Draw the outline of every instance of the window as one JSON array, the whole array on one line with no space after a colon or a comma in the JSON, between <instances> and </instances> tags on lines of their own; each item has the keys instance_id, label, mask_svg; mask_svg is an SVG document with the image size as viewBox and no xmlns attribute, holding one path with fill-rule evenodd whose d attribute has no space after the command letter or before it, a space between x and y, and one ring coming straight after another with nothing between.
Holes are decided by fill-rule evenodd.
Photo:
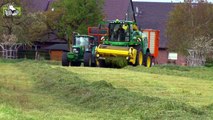
<instances>
[{"instance_id":1,"label":"window","mask_svg":"<svg viewBox=\"0 0 213 120\"><path fill-rule=\"evenodd\" d=\"M128 42L129 40L129 31L130 29L128 24L122 23L110 23L109 26L110 30L109 31L109 39L110 41L121 42Z\"/></svg>"},{"instance_id":2,"label":"window","mask_svg":"<svg viewBox=\"0 0 213 120\"><path fill-rule=\"evenodd\" d=\"M76 45L81 46L88 46L89 45L89 41L88 37L76 37L76 43L75 41Z\"/></svg>"}]
</instances>

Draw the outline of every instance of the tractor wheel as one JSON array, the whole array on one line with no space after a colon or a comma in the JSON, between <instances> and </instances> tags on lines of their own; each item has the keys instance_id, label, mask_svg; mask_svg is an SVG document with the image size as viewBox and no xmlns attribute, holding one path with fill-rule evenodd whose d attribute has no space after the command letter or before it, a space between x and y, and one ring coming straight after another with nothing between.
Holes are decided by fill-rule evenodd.
<instances>
[{"instance_id":1,"label":"tractor wheel","mask_svg":"<svg viewBox=\"0 0 213 120\"><path fill-rule=\"evenodd\" d=\"M149 68L152 66L152 58L148 53L145 58L145 65L148 69Z\"/></svg>"},{"instance_id":2,"label":"tractor wheel","mask_svg":"<svg viewBox=\"0 0 213 120\"><path fill-rule=\"evenodd\" d=\"M144 64L143 63L143 53L141 47L138 47L137 50L136 61L134 65L135 66Z\"/></svg>"},{"instance_id":3,"label":"tractor wheel","mask_svg":"<svg viewBox=\"0 0 213 120\"><path fill-rule=\"evenodd\" d=\"M97 66L96 57L95 55L92 55L92 60L91 58L92 62L91 65L92 67L96 67Z\"/></svg>"},{"instance_id":4,"label":"tractor wheel","mask_svg":"<svg viewBox=\"0 0 213 120\"><path fill-rule=\"evenodd\" d=\"M62 66L69 66L69 62L67 58L67 52L64 52L62 56Z\"/></svg>"},{"instance_id":5,"label":"tractor wheel","mask_svg":"<svg viewBox=\"0 0 213 120\"><path fill-rule=\"evenodd\" d=\"M81 62L71 62L71 66L81 66Z\"/></svg>"},{"instance_id":6,"label":"tractor wheel","mask_svg":"<svg viewBox=\"0 0 213 120\"><path fill-rule=\"evenodd\" d=\"M85 52L84 55L84 66L90 67L92 64L92 54L88 52Z\"/></svg>"}]
</instances>

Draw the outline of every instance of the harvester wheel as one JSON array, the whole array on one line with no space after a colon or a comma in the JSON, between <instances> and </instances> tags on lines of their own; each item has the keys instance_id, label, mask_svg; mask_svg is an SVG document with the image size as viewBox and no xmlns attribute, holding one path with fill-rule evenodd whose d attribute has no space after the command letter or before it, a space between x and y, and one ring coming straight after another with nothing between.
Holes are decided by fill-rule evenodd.
<instances>
[{"instance_id":1,"label":"harvester wheel","mask_svg":"<svg viewBox=\"0 0 213 120\"><path fill-rule=\"evenodd\" d=\"M92 64L92 54L88 52L85 52L84 55L84 66L91 66Z\"/></svg>"},{"instance_id":2,"label":"harvester wheel","mask_svg":"<svg viewBox=\"0 0 213 120\"><path fill-rule=\"evenodd\" d=\"M141 47L138 47L137 50L136 62L135 62L134 66L141 65L143 64L143 53Z\"/></svg>"},{"instance_id":3,"label":"harvester wheel","mask_svg":"<svg viewBox=\"0 0 213 120\"><path fill-rule=\"evenodd\" d=\"M96 65L99 67L105 67L105 61L103 60L96 60Z\"/></svg>"},{"instance_id":4,"label":"harvester wheel","mask_svg":"<svg viewBox=\"0 0 213 120\"><path fill-rule=\"evenodd\" d=\"M81 66L81 62L71 62L71 66Z\"/></svg>"},{"instance_id":5,"label":"harvester wheel","mask_svg":"<svg viewBox=\"0 0 213 120\"><path fill-rule=\"evenodd\" d=\"M148 53L145 58L145 66L149 68L150 67L152 66L152 58Z\"/></svg>"},{"instance_id":6,"label":"harvester wheel","mask_svg":"<svg viewBox=\"0 0 213 120\"><path fill-rule=\"evenodd\" d=\"M67 58L67 52L64 52L62 56L62 66L69 66L69 62Z\"/></svg>"}]
</instances>

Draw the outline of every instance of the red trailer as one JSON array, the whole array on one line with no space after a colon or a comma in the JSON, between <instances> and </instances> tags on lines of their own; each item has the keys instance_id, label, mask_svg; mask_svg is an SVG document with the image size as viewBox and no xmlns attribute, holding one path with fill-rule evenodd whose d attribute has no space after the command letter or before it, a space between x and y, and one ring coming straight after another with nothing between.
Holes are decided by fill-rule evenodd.
<instances>
[{"instance_id":1,"label":"red trailer","mask_svg":"<svg viewBox=\"0 0 213 120\"><path fill-rule=\"evenodd\" d=\"M98 43L99 45L101 43L101 39L103 36L107 36L108 34L108 28L104 28L92 27L88 27L88 35L93 36L94 36L96 40Z\"/></svg>"},{"instance_id":2,"label":"red trailer","mask_svg":"<svg viewBox=\"0 0 213 120\"><path fill-rule=\"evenodd\" d=\"M160 30L146 29L142 30L142 32L147 36L148 40L148 47L150 50L150 52L155 59L158 55L159 46L160 34Z\"/></svg>"}]
</instances>

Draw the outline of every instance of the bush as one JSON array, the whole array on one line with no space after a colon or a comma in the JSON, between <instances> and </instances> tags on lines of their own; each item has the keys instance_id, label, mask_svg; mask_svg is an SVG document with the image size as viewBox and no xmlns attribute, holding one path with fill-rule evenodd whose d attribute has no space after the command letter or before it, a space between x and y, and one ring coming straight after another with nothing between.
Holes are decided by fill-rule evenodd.
<instances>
[{"instance_id":1,"label":"bush","mask_svg":"<svg viewBox=\"0 0 213 120\"><path fill-rule=\"evenodd\" d=\"M33 59L31 60L35 59L36 53L36 51L34 50L19 50L18 53L18 58L21 59L25 58L28 59ZM50 60L50 56L48 51L43 50L39 50L38 53L40 55L40 59L45 60Z\"/></svg>"},{"instance_id":2,"label":"bush","mask_svg":"<svg viewBox=\"0 0 213 120\"><path fill-rule=\"evenodd\" d=\"M213 67L213 58L208 58L206 61L205 66L208 67Z\"/></svg>"},{"instance_id":3,"label":"bush","mask_svg":"<svg viewBox=\"0 0 213 120\"><path fill-rule=\"evenodd\" d=\"M31 59L35 59L35 52L36 54L35 50L19 50L18 53L18 58L20 59L24 58Z\"/></svg>"}]
</instances>

